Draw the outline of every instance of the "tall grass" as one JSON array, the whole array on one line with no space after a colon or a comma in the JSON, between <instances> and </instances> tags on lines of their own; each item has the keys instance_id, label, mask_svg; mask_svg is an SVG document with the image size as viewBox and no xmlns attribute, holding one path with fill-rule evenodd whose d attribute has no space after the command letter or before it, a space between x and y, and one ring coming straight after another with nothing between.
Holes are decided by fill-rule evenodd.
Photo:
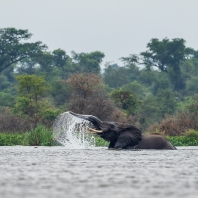
<instances>
[{"instance_id":1,"label":"tall grass","mask_svg":"<svg viewBox=\"0 0 198 198\"><path fill-rule=\"evenodd\" d=\"M167 140L168 138L169 140L173 145L178 146L198 146L198 131L191 129L187 131L186 131L183 136L167 136Z\"/></svg>"},{"instance_id":2,"label":"tall grass","mask_svg":"<svg viewBox=\"0 0 198 198\"><path fill-rule=\"evenodd\" d=\"M11 146L15 145L30 146L51 146L55 145L54 141L53 134L52 130L48 128L43 125L38 125L36 128L32 129L28 132L18 134L16 133L12 134L8 133L0 133L0 146Z\"/></svg>"},{"instance_id":3,"label":"tall grass","mask_svg":"<svg viewBox=\"0 0 198 198\"><path fill-rule=\"evenodd\" d=\"M27 137L28 145L33 146L52 146L54 145L54 141L53 134L52 130L47 128L43 125L39 125L35 128L30 130L30 132L29 132Z\"/></svg>"},{"instance_id":4,"label":"tall grass","mask_svg":"<svg viewBox=\"0 0 198 198\"><path fill-rule=\"evenodd\" d=\"M175 146L198 146L198 140L192 137L178 136L168 136L167 139Z\"/></svg>"},{"instance_id":5,"label":"tall grass","mask_svg":"<svg viewBox=\"0 0 198 198\"><path fill-rule=\"evenodd\" d=\"M53 146L60 145L54 139L52 130L48 128L43 125L38 125L36 128L32 129L28 132L18 134L14 133L15 134L5 133L0 133L0 146L12 146L16 145L29 146ZM189 130L182 136L166 136L169 141L175 146L198 146L198 131L193 130ZM98 136L95 136L96 144L97 147L108 147L109 143Z\"/></svg>"},{"instance_id":6,"label":"tall grass","mask_svg":"<svg viewBox=\"0 0 198 198\"><path fill-rule=\"evenodd\" d=\"M26 146L28 145L27 138L28 133L27 135L27 133L19 134L14 134L4 133L0 133L0 146L10 146L19 145Z\"/></svg>"}]
</instances>

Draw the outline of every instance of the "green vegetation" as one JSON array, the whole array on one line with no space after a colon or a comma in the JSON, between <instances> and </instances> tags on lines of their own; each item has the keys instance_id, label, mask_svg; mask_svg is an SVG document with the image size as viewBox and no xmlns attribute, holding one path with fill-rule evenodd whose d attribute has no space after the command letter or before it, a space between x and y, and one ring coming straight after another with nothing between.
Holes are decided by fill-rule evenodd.
<instances>
[{"instance_id":1,"label":"green vegetation","mask_svg":"<svg viewBox=\"0 0 198 198\"><path fill-rule=\"evenodd\" d=\"M96 147L108 147L109 146L109 142L106 141L98 136L94 136L95 138Z\"/></svg>"},{"instance_id":2,"label":"green vegetation","mask_svg":"<svg viewBox=\"0 0 198 198\"><path fill-rule=\"evenodd\" d=\"M4 132L5 133L0 133L0 146L10 146L19 145L26 146L28 145L27 140L27 135L26 133L20 134L12 134Z\"/></svg>"},{"instance_id":3,"label":"green vegetation","mask_svg":"<svg viewBox=\"0 0 198 198\"><path fill-rule=\"evenodd\" d=\"M42 125L38 125L35 129L33 129L28 133L27 137L27 141L30 146L53 146L54 144L54 142L53 133L51 129L49 129Z\"/></svg>"},{"instance_id":4,"label":"green vegetation","mask_svg":"<svg viewBox=\"0 0 198 198\"><path fill-rule=\"evenodd\" d=\"M198 146L198 139L196 139L192 137L178 136L170 136L166 138L175 146Z\"/></svg>"},{"instance_id":5,"label":"green vegetation","mask_svg":"<svg viewBox=\"0 0 198 198\"><path fill-rule=\"evenodd\" d=\"M56 116L62 112L69 111L74 111L78 113L95 115L102 120L111 120L119 122L128 122L138 127L144 132L157 132L165 134L168 138L173 139L175 145L184 144L189 144L196 145L192 138L196 136L194 131L184 137L185 132L190 130L198 131L198 90L197 86L198 82L198 51L186 46L185 40L181 38L175 38L171 40L167 38L160 40L156 38L151 38L146 47L146 51L120 58L123 64L122 67L116 63L106 63L103 71L101 68L101 64L105 56L104 52L96 51L87 53L81 52L73 52L70 57L63 49L54 49L52 52L47 50L47 46L40 41L34 42L30 42L32 35L28 30L24 30L12 28L1 28L0 32L0 145L54 145L51 137L46 138L46 133L51 127ZM97 139L97 145L105 145L106 143L101 140ZM40 129L45 126L47 129ZM21 133L24 131L29 131L26 133Z\"/></svg>"},{"instance_id":6,"label":"green vegetation","mask_svg":"<svg viewBox=\"0 0 198 198\"><path fill-rule=\"evenodd\" d=\"M0 133L0 146L14 146L18 145L25 146L59 146L54 140L53 138L52 131L48 129L43 126L39 126L38 128L22 134L14 134L4 133ZM192 137L185 135L187 136L167 136L167 139L175 146L198 146L198 138ZM97 136L95 136L96 143L96 147L108 147L110 143L101 138ZM196 131L196 136L198 133L198 131Z\"/></svg>"},{"instance_id":7,"label":"green vegetation","mask_svg":"<svg viewBox=\"0 0 198 198\"><path fill-rule=\"evenodd\" d=\"M52 130L47 128L43 125L38 125L36 128L32 129L28 132L25 132L20 134L14 133L16 134L5 133L7 132L1 133L0 134L0 146L12 146L16 145L29 146L51 146L55 145Z\"/></svg>"}]
</instances>

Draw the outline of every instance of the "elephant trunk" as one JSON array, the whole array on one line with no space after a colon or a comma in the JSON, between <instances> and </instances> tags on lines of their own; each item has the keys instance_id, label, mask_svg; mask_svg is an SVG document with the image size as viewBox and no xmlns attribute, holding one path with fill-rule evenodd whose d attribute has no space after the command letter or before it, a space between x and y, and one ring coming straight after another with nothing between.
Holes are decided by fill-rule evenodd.
<instances>
[{"instance_id":1,"label":"elephant trunk","mask_svg":"<svg viewBox=\"0 0 198 198\"><path fill-rule=\"evenodd\" d=\"M99 127L102 123L102 121L96 117L92 115L87 115L77 114L72 112L68 112L71 114L72 114L72 115L85 120L89 121L94 125L96 129L100 129L100 127Z\"/></svg>"}]
</instances>

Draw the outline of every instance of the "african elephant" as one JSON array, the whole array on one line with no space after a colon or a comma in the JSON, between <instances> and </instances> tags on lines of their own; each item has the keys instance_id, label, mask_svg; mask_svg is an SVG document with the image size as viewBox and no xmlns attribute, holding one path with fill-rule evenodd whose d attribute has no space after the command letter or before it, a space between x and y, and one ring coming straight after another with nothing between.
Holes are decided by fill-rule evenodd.
<instances>
[{"instance_id":1,"label":"african elephant","mask_svg":"<svg viewBox=\"0 0 198 198\"><path fill-rule=\"evenodd\" d=\"M109 142L110 142L109 147L109 148L122 149L167 149L172 150L176 149L165 137L159 134L154 133L156 134L145 135L137 128L134 126L125 123L111 122L102 121L96 117L91 115L86 115L78 114L71 112L69 113L72 114L72 115L91 122L93 124L94 128L89 128L90 133L94 133L98 135L105 140Z\"/></svg>"}]
</instances>

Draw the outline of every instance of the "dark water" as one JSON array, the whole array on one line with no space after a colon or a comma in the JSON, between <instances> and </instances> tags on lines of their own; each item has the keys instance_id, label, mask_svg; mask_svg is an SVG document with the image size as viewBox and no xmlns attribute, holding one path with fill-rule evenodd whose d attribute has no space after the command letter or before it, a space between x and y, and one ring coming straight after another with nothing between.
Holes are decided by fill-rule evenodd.
<instances>
[{"instance_id":1,"label":"dark water","mask_svg":"<svg viewBox=\"0 0 198 198\"><path fill-rule=\"evenodd\" d=\"M187 197L191 198L198 197L198 148L194 147L181 147L177 150L169 151L140 150L134 151L121 151L109 150L105 148L99 148L88 150L69 150L62 147L23 147L18 146L14 147L0 147L0 198L30 198L47 197L51 198L55 197L59 198L80 197L93 198L98 197L102 198L111 197L121 198L158 197L181 197Z\"/></svg>"}]
</instances>

